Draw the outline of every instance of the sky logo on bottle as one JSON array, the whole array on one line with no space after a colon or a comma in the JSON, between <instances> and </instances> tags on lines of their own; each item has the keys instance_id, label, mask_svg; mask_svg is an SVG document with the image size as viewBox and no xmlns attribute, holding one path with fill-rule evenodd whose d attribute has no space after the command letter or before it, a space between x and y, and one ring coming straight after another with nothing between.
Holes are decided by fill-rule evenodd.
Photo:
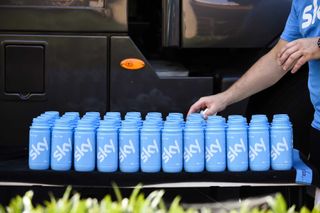
<instances>
[{"instance_id":1,"label":"sky logo on bottle","mask_svg":"<svg viewBox=\"0 0 320 213\"><path fill-rule=\"evenodd\" d=\"M196 139L194 144L190 144L189 147L185 147L184 150L185 151L184 154L184 160L187 162L192 158L194 154L201 153L201 150L198 140Z\"/></svg>"},{"instance_id":2,"label":"sky logo on bottle","mask_svg":"<svg viewBox=\"0 0 320 213\"><path fill-rule=\"evenodd\" d=\"M56 151L54 151L53 157L58 161L59 161L65 156L66 156L67 153L70 152L72 147L71 146L71 140L72 139L68 138L68 142L67 143L63 143L62 146L57 145L56 147Z\"/></svg>"},{"instance_id":3,"label":"sky logo on bottle","mask_svg":"<svg viewBox=\"0 0 320 213\"><path fill-rule=\"evenodd\" d=\"M135 150L132 140L129 140L129 145L125 145L122 147L120 147L120 154L119 159L120 157L120 162L123 162L128 155L130 154L134 154L135 152Z\"/></svg>"},{"instance_id":4,"label":"sky logo on bottle","mask_svg":"<svg viewBox=\"0 0 320 213\"><path fill-rule=\"evenodd\" d=\"M206 147L206 160L207 162L211 160L214 157L215 153L219 153L217 152L221 153L222 152L222 148L220 143L218 139L216 139L214 143L210 144L210 146L208 147Z\"/></svg>"},{"instance_id":5,"label":"sky logo on bottle","mask_svg":"<svg viewBox=\"0 0 320 213\"><path fill-rule=\"evenodd\" d=\"M98 160L101 162L103 162L108 155L108 154L113 153L115 153L115 146L112 139L110 139L109 144L105 144L103 147L99 147L98 156Z\"/></svg>"},{"instance_id":6,"label":"sky logo on bottle","mask_svg":"<svg viewBox=\"0 0 320 213\"><path fill-rule=\"evenodd\" d=\"M229 148L228 155L228 160L229 158L230 162L233 162L236 158L237 156L238 158L239 153L245 152L246 150L245 145L242 138L240 138L240 143L235 143L233 147L231 146L227 147Z\"/></svg>"},{"instance_id":7,"label":"sky logo on bottle","mask_svg":"<svg viewBox=\"0 0 320 213\"><path fill-rule=\"evenodd\" d=\"M260 138L260 144L259 142L254 144L254 146L250 146L249 151L249 157L251 161L254 161L259 154L259 153L267 151L266 150L266 146L264 142L263 138Z\"/></svg>"},{"instance_id":8,"label":"sky logo on bottle","mask_svg":"<svg viewBox=\"0 0 320 213\"><path fill-rule=\"evenodd\" d=\"M38 142L36 145L34 144L31 145L30 155L32 160L34 160L42 153L40 152L48 151L49 149L48 143L46 137L43 137L43 141L42 142Z\"/></svg>"},{"instance_id":9,"label":"sky logo on bottle","mask_svg":"<svg viewBox=\"0 0 320 213\"><path fill-rule=\"evenodd\" d=\"M175 145L172 145L168 147L168 150L167 147L164 147L163 151L163 155L162 155L164 162L164 163L168 163L168 162L173 156L174 155L178 153L180 153L180 149L177 141L176 139L174 142Z\"/></svg>"},{"instance_id":10,"label":"sky logo on bottle","mask_svg":"<svg viewBox=\"0 0 320 213\"><path fill-rule=\"evenodd\" d=\"M78 146L75 147L75 157L77 162L81 160L81 159L85 154L85 153L89 152L93 152L92 145L89 138L87 138L87 143L82 143L80 147Z\"/></svg>"},{"instance_id":11,"label":"sky logo on bottle","mask_svg":"<svg viewBox=\"0 0 320 213\"><path fill-rule=\"evenodd\" d=\"M144 147L142 148L141 157L142 161L145 163L149 160L153 153L154 154L159 152L159 151L155 138L153 141L153 144L146 146L148 147Z\"/></svg>"},{"instance_id":12,"label":"sky logo on bottle","mask_svg":"<svg viewBox=\"0 0 320 213\"><path fill-rule=\"evenodd\" d=\"M276 160L281 154L281 152L288 151L289 149L289 147L285 137L282 137L282 143L280 142L275 145L272 145L271 154L271 156L272 160Z\"/></svg>"}]
</instances>

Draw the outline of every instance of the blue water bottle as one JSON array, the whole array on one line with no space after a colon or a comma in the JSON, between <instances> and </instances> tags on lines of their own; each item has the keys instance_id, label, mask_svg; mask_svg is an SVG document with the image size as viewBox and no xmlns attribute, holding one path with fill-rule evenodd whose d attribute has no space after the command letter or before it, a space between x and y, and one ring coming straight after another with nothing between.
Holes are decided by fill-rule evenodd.
<instances>
[{"instance_id":1,"label":"blue water bottle","mask_svg":"<svg viewBox=\"0 0 320 213\"><path fill-rule=\"evenodd\" d=\"M136 121L132 120L124 120L120 129L119 134L119 163L120 171L125 172L138 172L140 167L139 162L140 149L139 142L139 128Z\"/></svg>"},{"instance_id":2,"label":"blue water bottle","mask_svg":"<svg viewBox=\"0 0 320 213\"><path fill-rule=\"evenodd\" d=\"M279 114L281 115L274 115L271 126L271 132L270 130L271 138L271 166L273 170L289 170L292 168L293 160L293 140L292 125L289 119L289 116L284 114Z\"/></svg>"},{"instance_id":3,"label":"blue water bottle","mask_svg":"<svg viewBox=\"0 0 320 213\"><path fill-rule=\"evenodd\" d=\"M73 130L69 120L64 118L57 120L56 121L53 128L52 129L51 152L51 168L52 170L61 171L66 171L70 170L72 165L73 143Z\"/></svg>"},{"instance_id":4,"label":"blue water bottle","mask_svg":"<svg viewBox=\"0 0 320 213\"><path fill-rule=\"evenodd\" d=\"M91 120L89 119L80 119L74 133L74 167L76 171L87 172L92 171L95 169L96 149L96 136L95 127Z\"/></svg>"},{"instance_id":5,"label":"blue water bottle","mask_svg":"<svg viewBox=\"0 0 320 213\"><path fill-rule=\"evenodd\" d=\"M270 141L269 124L266 115L253 115L251 120L250 123L248 132L249 140L249 160L250 158L249 164L250 170L255 171L265 171L269 170L270 166Z\"/></svg>"},{"instance_id":6,"label":"blue water bottle","mask_svg":"<svg viewBox=\"0 0 320 213\"><path fill-rule=\"evenodd\" d=\"M119 154L118 145L118 129L116 125L116 120L112 120L110 119L108 120L104 120L100 122L100 126L97 130L97 167L98 171L105 172L113 172L117 171L118 167L118 152Z\"/></svg>"},{"instance_id":7,"label":"blue water bottle","mask_svg":"<svg viewBox=\"0 0 320 213\"><path fill-rule=\"evenodd\" d=\"M143 126L141 130L140 137L140 154L141 152L140 159L141 171L143 172L147 172L151 173L158 172L161 170L161 133L157 121L151 120L146 120L148 121L144 121Z\"/></svg>"},{"instance_id":8,"label":"blue water bottle","mask_svg":"<svg viewBox=\"0 0 320 213\"><path fill-rule=\"evenodd\" d=\"M247 171L248 169L249 164L248 155L248 139L247 126L246 119L243 117L237 117L239 116L232 118L229 117L228 121L227 134L227 167L229 171L238 172Z\"/></svg>"},{"instance_id":9,"label":"blue water bottle","mask_svg":"<svg viewBox=\"0 0 320 213\"><path fill-rule=\"evenodd\" d=\"M190 120L186 122L186 125L184 131L184 170L187 172L201 172L203 171L205 166L204 149L204 133L203 128L201 122L201 120L196 119L194 120Z\"/></svg>"},{"instance_id":10,"label":"blue water bottle","mask_svg":"<svg viewBox=\"0 0 320 213\"><path fill-rule=\"evenodd\" d=\"M164 172L173 173L181 172L183 169L183 131L181 127L180 122L178 121L170 120L172 121L167 121L164 123L164 127L162 133L162 168Z\"/></svg>"},{"instance_id":11,"label":"blue water bottle","mask_svg":"<svg viewBox=\"0 0 320 213\"><path fill-rule=\"evenodd\" d=\"M44 170L49 169L50 161L51 129L47 119L39 117L38 118L34 118L29 132L29 168L35 170Z\"/></svg>"},{"instance_id":12,"label":"blue water bottle","mask_svg":"<svg viewBox=\"0 0 320 213\"><path fill-rule=\"evenodd\" d=\"M227 163L226 156L226 125L225 120L223 117L219 116L208 116L206 129L205 132L205 145L206 153L205 151L206 166L206 170L210 172L220 172L225 171Z\"/></svg>"}]
</instances>

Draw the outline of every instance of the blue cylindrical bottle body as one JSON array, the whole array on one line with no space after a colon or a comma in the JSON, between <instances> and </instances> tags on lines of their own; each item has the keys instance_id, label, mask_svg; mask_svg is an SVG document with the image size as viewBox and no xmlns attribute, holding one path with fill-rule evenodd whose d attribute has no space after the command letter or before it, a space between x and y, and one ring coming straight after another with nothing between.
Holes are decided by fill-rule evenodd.
<instances>
[{"instance_id":1,"label":"blue cylindrical bottle body","mask_svg":"<svg viewBox=\"0 0 320 213\"><path fill-rule=\"evenodd\" d=\"M204 153L204 132L202 126L201 121L197 120L199 121L189 121L186 123L186 127L184 130L184 170L187 172L201 172L203 171L205 166Z\"/></svg>"},{"instance_id":2,"label":"blue cylindrical bottle body","mask_svg":"<svg viewBox=\"0 0 320 213\"><path fill-rule=\"evenodd\" d=\"M248 140L247 127L245 124L241 123L242 124L228 124L227 133L227 167L229 171L239 172L248 170L249 163L248 160Z\"/></svg>"},{"instance_id":3,"label":"blue cylindrical bottle body","mask_svg":"<svg viewBox=\"0 0 320 213\"><path fill-rule=\"evenodd\" d=\"M66 171L70 170L72 166L73 142L73 131L71 127L67 126L55 126L52 131L51 152L51 169L59 171Z\"/></svg>"},{"instance_id":4,"label":"blue cylindrical bottle body","mask_svg":"<svg viewBox=\"0 0 320 213\"><path fill-rule=\"evenodd\" d=\"M162 133L162 168L164 172L173 173L181 172L183 169L183 133L179 123L180 122L176 121L177 122L171 121L174 122L175 127L174 128L170 128L166 127L166 122Z\"/></svg>"},{"instance_id":5,"label":"blue cylindrical bottle body","mask_svg":"<svg viewBox=\"0 0 320 213\"><path fill-rule=\"evenodd\" d=\"M227 163L226 160L226 138L225 125L224 121L213 123L215 124L210 124L210 120L209 119L205 133L205 146L206 152L205 156L206 162L206 170L210 172L218 172L225 171Z\"/></svg>"},{"instance_id":6,"label":"blue cylindrical bottle body","mask_svg":"<svg viewBox=\"0 0 320 213\"><path fill-rule=\"evenodd\" d=\"M289 170L292 168L293 162L293 143L292 128L290 123L282 124L277 124L273 123L271 129L271 166L273 170Z\"/></svg>"},{"instance_id":7,"label":"blue cylindrical bottle body","mask_svg":"<svg viewBox=\"0 0 320 213\"><path fill-rule=\"evenodd\" d=\"M30 127L29 136L29 168L35 170L44 170L49 169L50 163L50 157L51 135L51 130L49 125L48 124L45 124L41 125L34 125Z\"/></svg>"},{"instance_id":8,"label":"blue cylindrical bottle body","mask_svg":"<svg viewBox=\"0 0 320 213\"><path fill-rule=\"evenodd\" d=\"M92 171L95 169L96 149L96 137L95 128L90 125L82 127L83 126L79 127L79 123L78 126L75 130L74 137L74 169L77 171L87 172Z\"/></svg>"},{"instance_id":9,"label":"blue cylindrical bottle body","mask_svg":"<svg viewBox=\"0 0 320 213\"><path fill-rule=\"evenodd\" d=\"M156 122L152 126L148 126L144 125L145 126L141 129L140 140L141 145L140 150L141 153L140 158L141 171L144 172L159 172L161 169L161 135L160 130Z\"/></svg>"},{"instance_id":10,"label":"blue cylindrical bottle body","mask_svg":"<svg viewBox=\"0 0 320 213\"><path fill-rule=\"evenodd\" d=\"M115 122L114 121L115 126L100 126L97 131L97 167L98 171L103 172L113 172L117 171L118 167L118 155L119 151L118 146L118 132L117 127Z\"/></svg>"},{"instance_id":11,"label":"blue cylindrical bottle body","mask_svg":"<svg viewBox=\"0 0 320 213\"><path fill-rule=\"evenodd\" d=\"M125 172L138 172L140 167L139 162L140 149L139 142L139 130L137 126L137 123L133 121L124 121L120 130L119 135L119 165L120 171Z\"/></svg>"},{"instance_id":12,"label":"blue cylindrical bottle body","mask_svg":"<svg viewBox=\"0 0 320 213\"><path fill-rule=\"evenodd\" d=\"M269 126L266 122L265 124L259 125L251 125L250 124L248 136L249 134L249 157L250 161L249 162L250 170L255 171L266 171L270 169L270 139Z\"/></svg>"}]
</instances>

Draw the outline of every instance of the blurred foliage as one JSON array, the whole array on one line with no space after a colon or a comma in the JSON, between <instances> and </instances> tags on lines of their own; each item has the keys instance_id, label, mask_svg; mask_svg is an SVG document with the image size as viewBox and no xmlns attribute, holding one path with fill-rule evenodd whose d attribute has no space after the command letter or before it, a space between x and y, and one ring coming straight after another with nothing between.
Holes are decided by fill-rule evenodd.
<instances>
[{"instance_id":1,"label":"blurred foliage","mask_svg":"<svg viewBox=\"0 0 320 213\"><path fill-rule=\"evenodd\" d=\"M142 185L137 185L129 198L123 197L118 187L114 183L114 190L116 197L115 201L112 200L111 195L107 195L100 201L94 198L81 199L80 193L75 193L71 195L72 188L68 186L62 198L57 199L51 195L49 201L45 201L43 205L34 206L32 202L33 192L31 191L26 192L23 197L17 196L11 200L10 204L6 207L0 206L0 213L8 212L9 213L102 213L106 212L117 213L183 213L192 213L197 212L204 213L215 212L204 204L200 209L194 208L184 208L180 203L181 197L176 197L168 207L163 200L164 190L157 190L152 192L146 197L141 191ZM289 209L284 198L280 193L275 195L266 197L266 201L267 205L250 207L249 203L250 201L242 203L240 208L231 210L225 212L234 213L320 213L320 209L319 206L311 210L303 206L298 212L293 205Z\"/></svg>"}]
</instances>

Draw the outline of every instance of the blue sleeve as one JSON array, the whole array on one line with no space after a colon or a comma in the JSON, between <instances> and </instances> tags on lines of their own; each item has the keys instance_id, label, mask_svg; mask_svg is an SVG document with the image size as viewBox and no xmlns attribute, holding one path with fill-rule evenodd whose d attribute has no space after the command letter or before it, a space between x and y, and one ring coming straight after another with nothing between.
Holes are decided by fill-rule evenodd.
<instances>
[{"instance_id":1,"label":"blue sleeve","mask_svg":"<svg viewBox=\"0 0 320 213\"><path fill-rule=\"evenodd\" d=\"M292 1L292 3L291 10L286 23L285 28L280 37L282 39L287 41L290 42L297 39L302 38L302 36L300 32L299 25L298 15L297 11L295 7L296 3L296 1Z\"/></svg>"}]
</instances>

